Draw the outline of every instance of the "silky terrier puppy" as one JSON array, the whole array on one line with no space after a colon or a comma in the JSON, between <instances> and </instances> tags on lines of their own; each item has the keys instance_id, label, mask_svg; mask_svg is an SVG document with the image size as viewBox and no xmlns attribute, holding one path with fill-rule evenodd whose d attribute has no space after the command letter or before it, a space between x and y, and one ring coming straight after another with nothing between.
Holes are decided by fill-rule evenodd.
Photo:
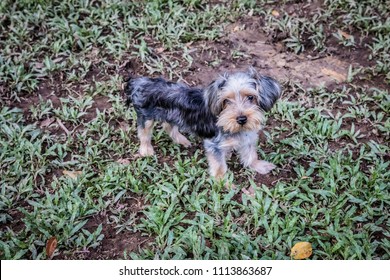
<instances>
[{"instance_id":1,"label":"silky terrier puppy","mask_svg":"<svg viewBox=\"0 0 390 280\"><path fill-rule=\"evenodd\" d=\"M192 143L181 133L187 133L199 136L204 139L204 145L211 175L217 178L222 178L227 171L226 160L233 150L237 152L243 165L265 175L276 167L271 163L257 159L257 145L258 133L261 129L264 121L264 113L271 109L281 93L280 85L272 78L260 75L253 69L250 69L246 72L240 72L232 74L226 74L220 77L204 89L190 87L184 84L170 82L160 78L153 79L144 77L130 79L126 86L127 104L133 103L137 115L138 137L140 141L139 155L144 156L152 156L154 152L151 142L153 125L155 121L163 121L163 128L176 143L189 147Z\"/></svg>"}]
</instances>

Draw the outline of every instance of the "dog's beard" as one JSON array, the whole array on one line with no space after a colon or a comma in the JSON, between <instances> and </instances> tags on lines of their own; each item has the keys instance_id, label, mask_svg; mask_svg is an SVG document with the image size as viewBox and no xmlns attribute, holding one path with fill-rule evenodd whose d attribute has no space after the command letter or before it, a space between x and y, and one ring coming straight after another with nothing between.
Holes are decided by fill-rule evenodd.
<instances>
[{"instance_id":1,"label":"dog's beard","mask_svg":"<svg viewBox=\"0 0 390 280\"><path fill-rule=\"evenodd\" d=\"M254 105L246 109L243 115L247 116L247 122L242 125L236 122L237 117L241 115L240 113L230 109L226 109L221 112L218 118L217 123L217 127L222 127L223 131L230 133L236 133L248 131L259 131L261 128L264 120L264 116L257 106Z\"/></svg>"}]
</instances>

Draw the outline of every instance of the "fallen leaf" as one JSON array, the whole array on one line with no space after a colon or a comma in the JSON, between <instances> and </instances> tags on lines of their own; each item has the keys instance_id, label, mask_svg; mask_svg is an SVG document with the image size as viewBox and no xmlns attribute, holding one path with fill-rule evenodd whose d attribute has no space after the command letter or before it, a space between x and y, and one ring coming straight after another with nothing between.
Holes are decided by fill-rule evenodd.
<instances>
[{"instance_id":1,"label":"fallen leaf","mask_svg":"<svg viewBox=\"0 0 390 280\"><path fill-rule=\"evenodd\" d=\"M122 69L127 68L131 68L133 64L133 62L130 58L130 60L125 59L122 64L120 64L119 68ZM118 84L127 84L127 83L118 81L117 85Z\"/></svg>"},{"instance_id":2,"label":"fallen leaf","mask_svg":"<svg viewBox=\"0 0 390 280\"><path fill-rule=\"evenodd\" d=\"M55 122L55 118L49 118L41 122L40 127L42 128L50 126L51 124Z\"/></svg>"},{"instance_id":3,"label":"fallen leaf","mask_svg":"<svg viewBox=\"0 0 390 280\"><path fill-rule=\"evenodd\" d=\"M241 29L240 28L239 26L235 26L233 29L233 32L237 32Z\"/></svg>"},{"instance_id":4,"label":"fallen leaf","mask_svg":"<svg viewBox=\"0 0 390 280\"><path fill-rule=\"evenodd\" d=\"M164 52L164 48L162 47L160 47L156 49L156 53L159 54Z\"/></svg>"},{"instance_id":5,"label":"fallen leaf","mask_svg":"<svg viewBox=\"0 0 390 280\"><path fill-rule=\"evenodd\" d=\"M54 63L59 63L63 61L65 59L62 57L58 57L52 60Z\"/></svg>"},{"instance_id":6,"label":"fallen leaf","mask_svg":"<svg viewBox=\"0 0 390 280\"><path fill-rule=\"evenodd\" d=\"M35 63L35 69L40 69L44 68L45 64L44 66L44 63Z\"/></svg>"},{"instance_id":7,"label":"fallen leaf","mask_svg":"<svg viewBox=\"0 0 390 280\"><path fill-rule=\"evenodd\" d=\"M47 241L46 246L46 254L48 259L51 259L56 248L58 243L56 237L53 236Z\"/></svg>"},{"instance_id":8,"label":"fallen leaf","mask_svg":"<svg viewBox=\"0 0 390 280\"><path fill-rule=\"evenodd\" d=\"M291 255L290 255L293 259L298 260L304 259L310 257L312 254L312 247L311 243L307 242L298 242L292 247L291 251Z\"/></svg>"},{"instance_id":9,"label":"fallen leaf","mask_svg":"<svg viewBox=\"0 0 390 280\"><path fill-rule=\"evenodd\" d=\"M255 197L255 191L253 187L251 186L247 189L242 189L242 192L249 196L254 197Z\"/></svg>"},{"instance_id":10,"label":"fallen leaf","mask_svg":"<svg viewBox=\"0 0 390 280\"><path fill-rule=\"evenodd\" d=\"M130 160L125 158L123 159L122 157L120 160L119 158L116 162L121 164L126 165L130 164Z\"/></svg>"},{"instance_id":11,"label":"fallen leaf","mask_svg":"<svg viewBox=\"0 0 390 280\"><path fill-rule=\"evenodd\" d=\"M63 170L63 174L67 176L68 176L73 179L77 179L78 176L82 174L82 171L71 171Z\"/></svg>"},{"instance_id":12,"label":"fallen leaf","mask_svg":"<svg viewBox=\"0 0 390 280\"><path fill-rule=\"evenodd\" d=\"M276 17L279 17L280 15L280 13L276 10L272 10L271 14Z\"/></svg>"},{"instance_id":13,"label":"fallen leaf","mask_svg":"<svg viewBox=\"0 0 390 280\"><path fill-rule=\"evenodd\" d=\"M338 29L339 34L341 34L344 38L349 39L352 37L351 35L343 31L339 30Z\"/></svg>"},{"instance_id":14,"label":"fallen leaf","mask_svg":"<svg viewBox=\"0 0 390 280\"><path fill-rule=\"evenodd\" d=\"M333 70L326 68L322 68L321 71L324 74L333 78L339 82L347 81L346 80L347 78L345 74L339 73Z\"/></svg>"},{"instance_id":15,"label":"fallen leaf","mask_svg":"<svg viewBox=\"0 0 390 280\"><path fill-rule=\"evenodd\" d=\"M129 131L130 129L129 124L127 122L123 121L119 122L119 125L121 129L125 132Z\"/></svg>"}]
</instances>

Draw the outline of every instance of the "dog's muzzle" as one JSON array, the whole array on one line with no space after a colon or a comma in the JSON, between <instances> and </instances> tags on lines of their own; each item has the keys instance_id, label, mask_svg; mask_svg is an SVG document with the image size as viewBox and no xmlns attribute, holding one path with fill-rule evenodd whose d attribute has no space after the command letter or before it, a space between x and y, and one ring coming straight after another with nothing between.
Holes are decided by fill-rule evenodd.
<instances>
[{"instance_id":1,"label":"dog's muzzle","mask_svg":"<svg viewBox=\"0 0 390 280\"><path fill-rule=\"evenodd\" d=\"M245 116L240 116L236 118L237 123L241 125L244 125L247 121L247 117Z\"/></svg>"}]
</instances>

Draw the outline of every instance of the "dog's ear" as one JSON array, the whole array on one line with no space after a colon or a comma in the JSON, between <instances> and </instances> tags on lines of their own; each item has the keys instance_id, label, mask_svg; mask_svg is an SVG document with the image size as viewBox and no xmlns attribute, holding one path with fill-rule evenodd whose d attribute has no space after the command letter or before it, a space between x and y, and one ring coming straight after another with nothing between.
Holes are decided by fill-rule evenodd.
<instances>
[{"instance_id":1,"label":"dog's ear","mask_svg":"<svg viewBox=\"0 0 390 280\"><path fill-rule=\"evenodd\" d=\"M266 76L262 76L260 75L257 80L259 85L259 104L260 108L266 112L270 111L275 103L279 98L281 94L281 87L279 83L274 79L270 77Z\"/></svg>"},{"instance_id":2,"label":"dog's ear","mask_svg":"<svg viewBox=\"0 0 390 280\"><path fill-rule=\"evenodd\" d=\"M221 76L216 80L212 82L205 88L204 93L204 97L206 105L214 116L217 116L222 110L222 102L220 99L220 92L223 88L227 82L228 74L225 73L223 76Z\"/></svg>"},{"instance_id":3,"label":"dog's ear","mask_svg":"<svg viewBox=\"0 0 390 280\"><path fill-rule=\"evenodd\" d=\"M247 73L250 77L256 80L260 80L259 79L261 76L254 67L253 68L252 66L248 68Z\"/></svg>"}]
</instances>

